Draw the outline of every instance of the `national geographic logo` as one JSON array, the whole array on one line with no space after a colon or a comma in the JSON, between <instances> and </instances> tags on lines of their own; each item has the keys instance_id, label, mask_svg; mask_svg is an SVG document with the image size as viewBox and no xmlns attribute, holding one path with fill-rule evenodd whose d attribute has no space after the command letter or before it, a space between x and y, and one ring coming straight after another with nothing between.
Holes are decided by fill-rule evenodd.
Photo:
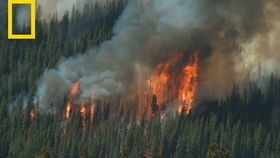
<instances>
[{"instance_id":1,"label":"national geographic logo","mask_svg":"<svg viewBox=\"0 0 280 158\"><path fill-rule=\"evenodd\" d=\"M36 5L35 0L8 0L8 39L33 39L37 38L35 36L36 33L35 32L36 23L35 25L36 8ZM31 33L29 34L14 34L13 31L13 5L30 5L30 23Z\"/></svg>"}]
</instances>

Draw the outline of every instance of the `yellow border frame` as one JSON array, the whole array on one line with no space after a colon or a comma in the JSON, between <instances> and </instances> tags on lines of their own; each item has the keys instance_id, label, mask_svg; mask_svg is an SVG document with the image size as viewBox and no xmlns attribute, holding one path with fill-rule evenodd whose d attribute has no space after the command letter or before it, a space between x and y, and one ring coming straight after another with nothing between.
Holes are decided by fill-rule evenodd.
<instances>
[{"instance_id":1,"label":"yellow border frame","mask_svg":"<svg viewBox=\"0 0 280 158\"><path fill-rule=\"evenodd\" d=\"M8 39L35 39L35 30L36 26L35 22L36 10L36 5L35 0L8 0ZM31 34L13 34L13 4L30 4L31 17L30 22L31 20Z\"/></svg>"}]
</instances>

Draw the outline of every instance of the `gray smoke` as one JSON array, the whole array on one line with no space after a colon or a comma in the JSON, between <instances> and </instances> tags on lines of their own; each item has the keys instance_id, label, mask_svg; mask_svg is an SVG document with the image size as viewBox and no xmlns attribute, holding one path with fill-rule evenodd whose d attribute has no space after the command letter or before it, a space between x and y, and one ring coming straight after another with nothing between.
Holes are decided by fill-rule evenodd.
<instances>
[{"instance_id":1,"label":"gray smoke","mask_svg":"<svg viewBox=\"0 0 280 158\"><path fill-rule=\"evenodd\" d=\"M72 7L75 6L76 9L83 9L84 5L88 3L89 2L93 2L93 3L97 2L100 4L111 1L116 1L114 0L37 0L37 4L41 7L41 18L47 20L51 18L54 14L57 14L59 20L60 19L61 19L65 13L67 11L71 12Z\"/></svg>"},{"instance_id":2,"label":"gray smoke","mask_svg":"<svg viewBox=\"0 0 280 158\"><path fill-rule=\"evenodd\" d=\"M280 60L280 56L277 51L279 46L277 44L279 32L279 3L275 0L226 0L224 1L216 0L130 0L123 13L117 22L113 30L115 35L112 39L104 42L100 47L92 48L85 53L68 59L63 59L58 63L56 68L51 70L46 70L39 83L36 95L36 100L39 104L40 110L48 111L51 105L57 106L62 105L65 97L69 92L73 83L79 80L81 85L79 95L79 99L87 99L91 97L99 99L109 99L115 96L129 97L145 88L145 82L148 77L155 66L167 60L178 52L183 52L188 53L196 50L200 50L200 72L198 96L203 97L208 96L215 97L224 95L227 90L226 87L230 87L235 82L242 81L248 72L254 72L255 67L261 63L268 66L266 72L271 72L276 69Z\"/></svg>"}]
</instances>

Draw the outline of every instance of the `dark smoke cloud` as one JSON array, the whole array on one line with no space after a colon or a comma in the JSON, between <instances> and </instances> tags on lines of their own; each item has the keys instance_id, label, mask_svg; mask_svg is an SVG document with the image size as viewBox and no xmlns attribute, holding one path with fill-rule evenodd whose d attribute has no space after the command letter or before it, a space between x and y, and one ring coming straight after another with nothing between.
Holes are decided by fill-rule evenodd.
<instances>
[{"instance_id":1,"label":"dark smoke cloud","mask_svg":"<svg viewBox=\"0 0 280 158\"><path fill-rule=\"evenodd\" d=\"M39 103L40 110L48 110L52 104L58 106L63 104L63 100L69 91L73 82L80 81L81 85L79 97L86 99L93 96L98 99L106 98L107 99L116 95L127 96L143 89L146 80L155 66L167 60L178 52L184 52L188 53L196 50L200 50L200 58L199 99L207 96L214 97L223 96L229 87L235 82L241 82L244 78L248 71L254 73L255 65L261 63L272 66L267 68L270 72L276 68L280 58L276 51L279 46L277 44L277 33L279 36L279 2L272 0L194 0L135 0L129 2L126 8L114 28L115 36L110 40L104 42L100 47L90 49L84 54L60 61L55 69L50 70L46 70L39 83L35 101ZM275 61L275 65L270 63L271 58ZM264 53L263 49L270 53Z\"/></svg>"}]
</instances>

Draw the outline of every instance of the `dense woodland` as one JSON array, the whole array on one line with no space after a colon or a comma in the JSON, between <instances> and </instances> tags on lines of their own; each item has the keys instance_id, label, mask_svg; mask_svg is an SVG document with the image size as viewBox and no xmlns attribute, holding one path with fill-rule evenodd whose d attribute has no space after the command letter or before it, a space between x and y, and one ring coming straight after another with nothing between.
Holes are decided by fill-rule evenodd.
<instances>
[{"instance_id":1,"label":"dense woodland","mask_svg":"<svg viewBox=\"0 0 280 158\"><path fill-rule=\"evenodd\" d=\"M161 157L174 158L280 158L280 78L273 75L266 81L265 89L259 89L257 81L248 81L247 88L240 90L238 85L233 85L231 94L225 99L204 101L187 116L179 115L161 120L160 115L156 113L151 121L144 120L137 122L126 121L126 119L113 119L108 116L110 106L106 106L102 103L97 104L96 113L93 121L87 118L86 128L82 130L81 116L77 114L73 116L67 126L63 124L64 120L63 116L48 114L38 114L33 120L30 116L30 112L33 108L32 98L37 87L37 81L45 69L54 67L59 59L82 53L89 48L97 46L103 41L109 39L113 36L112 29L116 20L120 15L126 3L125 1L117 1L109 2L104 5L93 3L86 4L83 10L79 11L75 7L60 20L54 15L49 22L37 19L37 40L7 40L6 31L6 1L0 1L0 18L3 22L0 27L0 158L84 158L88 157L157 158ZM63 128L67 129L67 135L62 134Z\"/></svg>"}]
</instances>

